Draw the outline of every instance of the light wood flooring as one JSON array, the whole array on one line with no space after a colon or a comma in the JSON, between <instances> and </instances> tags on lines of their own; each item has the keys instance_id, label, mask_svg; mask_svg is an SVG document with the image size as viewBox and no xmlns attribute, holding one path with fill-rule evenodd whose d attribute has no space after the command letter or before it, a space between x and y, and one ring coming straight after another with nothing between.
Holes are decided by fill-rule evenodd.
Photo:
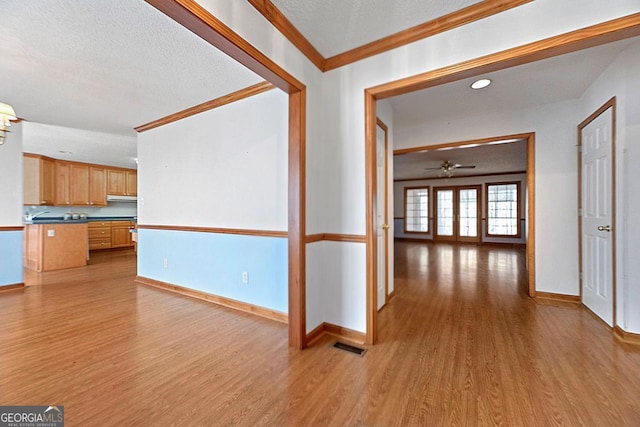
<instances>
[{"instance_id":1,"label":"light wood flooring","mask_svg":"<svg viewBox=\"0 0 640 427\"><path fill-rule=\"evenodd\" d=\"M363 358L330 347L334 340L326 335L304 352L287 348L287 325L136 284L135 253L120 251L93 256L89 267L27 275L27 289L0 293L0 405L65 405L66 426L395 426L469 426L482 425L529 426L581 425L596 426L640 426L640 348L617 342L610 330L584 309L538 304L525 295L524 250L510 248L397 242L395 296L379 315L379 344L370 348Z\"/></svg>"}]
</instances>

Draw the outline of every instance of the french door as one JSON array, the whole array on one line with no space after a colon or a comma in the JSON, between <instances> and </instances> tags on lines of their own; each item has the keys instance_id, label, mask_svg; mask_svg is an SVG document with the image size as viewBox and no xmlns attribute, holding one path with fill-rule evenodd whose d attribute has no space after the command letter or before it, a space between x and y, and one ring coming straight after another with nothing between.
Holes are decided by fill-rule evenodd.
<instances>
[{"instance_id":1,"label":"french door","mask_svg":"<svg viewBox=\"0 0 640 427\"><path fill-rule=\"evenodd\" d=\"M434 187L435 211L435 221L434 240L466 242L476 243L480 242L480 208L481 186L460 186L456 187Z\"/></svg>"}]
</instances>

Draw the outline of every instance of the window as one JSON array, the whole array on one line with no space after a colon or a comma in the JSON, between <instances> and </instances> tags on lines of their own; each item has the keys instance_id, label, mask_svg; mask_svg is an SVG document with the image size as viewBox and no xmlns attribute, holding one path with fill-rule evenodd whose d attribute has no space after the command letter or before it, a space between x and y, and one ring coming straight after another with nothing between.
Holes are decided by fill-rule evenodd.
<instances>
[{"instance_id":1,"label":"window","mask_svg":"<svg viewBox=\"0 0 640 427\"><path fill-rule=\"evenodd\" d=\"M493 236L520 237L519 216L520 182L513 182L511 183L505 183L487 184L487 236Z\"/></svg>"},{"instance_id":2,"label":"window","mask_svg":"<svg viewBox=\"0 0 640 427\"><path fill-rule=\"evenodd\" d=\"M407 187L405 190L405 232L412 233L427 233L429 230L429 187Z\"/></svg>"}]
</instances>

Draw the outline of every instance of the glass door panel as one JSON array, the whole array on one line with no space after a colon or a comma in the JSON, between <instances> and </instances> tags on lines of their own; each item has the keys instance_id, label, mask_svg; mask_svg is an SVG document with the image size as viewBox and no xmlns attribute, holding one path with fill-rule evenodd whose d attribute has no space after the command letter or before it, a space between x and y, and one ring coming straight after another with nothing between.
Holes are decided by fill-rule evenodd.
<instances>
[{"instance_id":1,"label":"glass door panel","mask_svg":"<svg viewBox=\"0 0 640 427\"><path fill-rule=\"evenodd\" d=\"M437 190L436 194L437 212L437 236L454 236L454 190Z\"/></svg>"},{"instance_id":2,"label":"glass door panel","mask_svg":"<svg viewBox=\"0 0 640 427\"><path fill-rule=\"evenodd\" d=\"M446 187L434 188L436 219L436 228L434 238L437 240L446 240L468 242L480 242L480 236L480 186L467 186L463 187Z\"/></svg>"},{"instance_id":3,"label":"glass door panel","mask_svg":"<svg viewBox=\"0 0 640 427\"><path fill-rule=\"evenodd\" d=\"M458 240L474 242L478 241L479 235L479 201L480 189L477 187L470 187L466 188L457 188L458 194Z\"/></svg>"}]
</instances>

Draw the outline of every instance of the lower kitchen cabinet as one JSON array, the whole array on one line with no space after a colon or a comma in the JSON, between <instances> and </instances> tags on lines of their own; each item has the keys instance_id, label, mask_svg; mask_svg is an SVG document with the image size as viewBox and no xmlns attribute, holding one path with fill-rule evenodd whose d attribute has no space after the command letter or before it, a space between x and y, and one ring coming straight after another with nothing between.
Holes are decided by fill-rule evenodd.
<instances>
[{"instance_id":1,"label":"lower kitchen cabinet","mask_svg":"<svg viewBox=\"0 0 640 427\"><path fill-rule=\"evenodd\" d=\"M130 230L134 227L134 223L130 221L99 221L99 222L89 222L89 249L94 250L129 247L133 247Z\"/></svg>"},{"instance_id":2,"label":"lower kitchen cabinet","mask_svg":"<svg viewBox=\"0 0 640 427\"><path fill-rule=\"evenodd\" d=\"M90 222L88 230L89 230L89 250L108 249L112 247L111 236L111 221L102 221L100 222Z\"/></svg>"}]
</instances>

